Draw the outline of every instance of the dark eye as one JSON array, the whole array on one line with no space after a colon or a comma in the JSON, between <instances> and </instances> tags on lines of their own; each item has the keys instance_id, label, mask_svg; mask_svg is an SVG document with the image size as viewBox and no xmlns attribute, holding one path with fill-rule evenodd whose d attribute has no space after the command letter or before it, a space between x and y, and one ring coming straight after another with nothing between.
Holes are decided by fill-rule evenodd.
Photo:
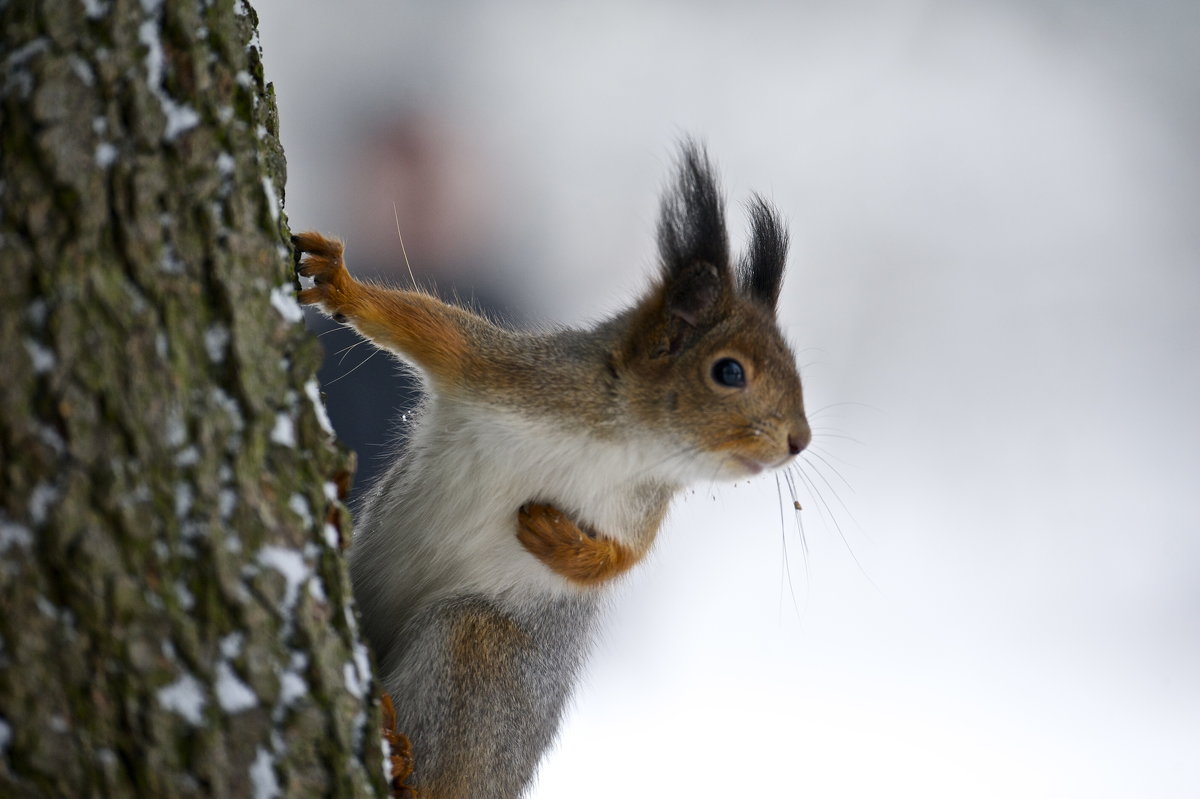
<instances>
[{"instance_id":1,"label":"dark eye","mask_svg":"<svg viewBox=\"0 0 1200 799\"><path fill-rule=\"evenodd\" d=\"M735 388L744 387L746 383L744 369L740 362L731 358L723 358L715 362L712 368L712 378L720 385Z\"/></svg>"}]
</instances>

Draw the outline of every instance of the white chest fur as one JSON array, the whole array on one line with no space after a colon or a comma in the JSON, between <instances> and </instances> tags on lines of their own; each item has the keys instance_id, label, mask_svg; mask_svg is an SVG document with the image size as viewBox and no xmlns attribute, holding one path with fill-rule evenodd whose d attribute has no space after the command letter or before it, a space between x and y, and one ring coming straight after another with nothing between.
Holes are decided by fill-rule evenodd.
<instances>
[{"instance_id":1,"label":"white chest fur","mask_svg":"<svg viewBox=\"0 0 1200 799\"><path fill-rule=\"evenodd\" d=\"M509 604L582 590L556 574L522 548L516 537L517 509L526 502L543 500L614 538L630 542L646 525L645 484L656 481L667 447L643 436L636 440L602 441L586 433L479 404L432 397L411 437L405 461L385 477L368 502L350 552L356 595L368 620L390 617L393 623L430 602L455 594L481 594Z\"/></svg>"}]
</instances>

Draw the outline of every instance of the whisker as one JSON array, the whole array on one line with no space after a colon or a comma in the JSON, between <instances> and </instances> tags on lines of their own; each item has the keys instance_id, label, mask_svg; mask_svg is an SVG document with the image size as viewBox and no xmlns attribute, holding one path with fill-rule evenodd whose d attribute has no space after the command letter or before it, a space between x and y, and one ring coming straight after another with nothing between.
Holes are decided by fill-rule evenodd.
<instances>
[{"instance_id":1,"label":"whisker","mask_svg":"<svg viewBox=\"0 0 1200 799\"><path fill-rule=\"evenodd\" d=\"M837 468L823 455L819 451L815 451L811 448L805 451L807 455L819 460L836 475L851 493L856 493L853 487Z\"/></svg>"},{"instance_id":2,"label":"whisker","mask_svg":"<svg viewBox=\"0 0 1200 799\"><path fill-rule=\"evenodd\" d=\"M803 463L797 462L797 474L807 487L817 503L817 510L821 517L831 523L842 539L846 541L844 534L832 512L831 507L820 492L818 486L803 467Z\"/></svg>"},{"instance_id":3,"label":"whisker","mask_svg":"<svg viewBox=\"0 0 1200 799\"><path fill-rule=\"evenodd\" d=\"M861 526L858 522L853 513L842 499L837 490L818 467L816 463L809 463L813 468L813 472L817 475L830 491L833 495L836 501L850 518L854 525L861 530Z\"/></svg>"},{"instance_id":4,"label":"whisker","mask_svg":"<svg viewBox=\"0 0 1200 799\"><path fill-rule=\"evenodd\" d=\"M864 442L851 436L828 431L822 428L814 428L814 438L818 437L822 439L830 438L848 441L860 446L865 446Z\"/></svg>"},{"instance_id":5,"label":"whisker","mask_svg":"<svg viewBox=\"0 0 1200 799\"><path fill-rule=\"evenodd\" d=\"M366 342L366 339L360 339L360 340L346 347L334 354L335 355L342 355L342 357L338 364L339 368L343 364L346 357L348 356L349 352Z\"/></svg>"},{"instance_id":6,"label":"whisker","mask_svg":"<svg viewBox=\"0 0 1200 799\"><path fill-rule=\"evenodd\" d=\"M825 405L814 411L807 413L808 418L811 419L831 409L848 406L858 407L868 409L882 414L885 413L881 408L865 403L850 401L844 401L842 402L832 403Z\"/></svg>"},{"instance_id":7,"label":"whisker","mask_svg":"<svg viewBox=\"0 0 1200 799\"><path fill-rule=\"evenodd\" d=\"M806 571L807 573L807 559L809 551L807 536L804 529L802 510L798 507L795 507L794 516L796 522L798 535L799 535L805 558ZM788 484L794 507L799 505L798 492L796 483L794 470L798 468L798 464L793 464L783 471L785 482Z\"/></svg>"},{"instance_id":8,"label":"whisker","mask_svg":"<svg viewBox=\"0 0 1200 799\"><path fill-rule=\"evenodd\" d=\"M820 452L823 456L848 466L856 466L858 465L840 456L831 450L817 445L811 444L804 452Z\"/></svg>"},{"instance_id":9,"label":"whisker","mask_svg":"<svg viewBox=\"0 0 1200 799\"><path fill-rule=\"evenodd\" d=\"M362 366L373 357L381 352L383 350L375 349L365 358L358 364L344 374L326 383L325 385L331 385L347 377Z\"/></svg>"},{"instance_id":10,"label":"whisker","mask_svg":"<svg viewBox=\"0 0 1200 799\"><path fill-rule=\"evenodd\" d=\"M808 537L804 525L803 513L797 506L793 512L802 549L802 561L805 573L805 589L807 594L811 580L809 561L809 550ZM785 473L785 480L789 485L794 504L798 506L797 492L794 479L790 467Z\"/></svg>"},{"instance_id":11,"label":"whisker","mask_svg":"<svg viewBox=\"0 0 1200 799\"><path fill-rule=\"evenodd\" d=\"M803 620L794 591L794 582L792 578L790 567L790 558L787 545L786 524L781 483L777 472L776 477L777 494L779 499L779 506L781 526L780 530L783 553L783 569L781 573L781 582L786 577L789 593L791 597L793 608L798 620ZM780 613L782 621L782 584L781 587L781 606ZM805 563L807 573L807 559Z\"/></svg>"},{"instance_id":12,"label":"whisker","mask_svg":"<svg viewBox=\"0 0 1200 799\"><path fill-rule=\"evenodd\" d=\"M805 529L803 515L800 506L793 470L796 466L792 465L783 470L784 479L789 487L789 491L795 507L793 515L802 550L802 562L804 569L805 583L806 607L808 602L811 580L810 563L808 537Z\"/></svg>"},{"instance_id":13,"label":"whisker","mask_svg":"<svg viewBox=\"0 0 1200 799\"><path fill-rule=\"evenodd\" d=\"M860 572L869 583L878 590L878 587L871 578L857 557L849 543L844 531L838 522L832 509L819 490L816 484L798 462L798 473L800 477L805 483L816 498L818 502L818 511L821 515L823 519L828 519L832 524L843 544L847 552ZM850 514L848 508L846 513Z\"/></svg>"},{"instance_id":14,"label":"whisker","mask_svg":"<svg viewBox=\"0 0 1200 799\"><path fill-rule=\"evenodd\" d=\"M393 200L393 206L397 233L401 248L412 286L414 291L419 290L411 265L408 258L400 228L400 223L397 204Z\"/></svg>"}]
</instances>

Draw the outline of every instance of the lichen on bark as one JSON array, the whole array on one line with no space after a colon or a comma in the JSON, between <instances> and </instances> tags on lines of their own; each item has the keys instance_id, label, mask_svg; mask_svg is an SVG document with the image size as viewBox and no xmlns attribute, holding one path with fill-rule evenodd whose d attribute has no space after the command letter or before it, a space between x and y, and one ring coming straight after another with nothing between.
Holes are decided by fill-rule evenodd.
<instances>
[{"instance_id":1,"label":"lichen on bark","mask_svg":"<svg viewBox=\"0 0 1200 799\"><path fill-rule=\"evenodd\" d=\"M373 684L355 626L338 531L349 528L335 488L348 464L319 421L312 399L319 348L303 330L293 297L286 220L281 210L285 176L272 91L264 84L254 13L242 0L47 0L31 3L0 2L0 512L0 796L377 796L385 793Z\"/></svg>"}]
</instances>

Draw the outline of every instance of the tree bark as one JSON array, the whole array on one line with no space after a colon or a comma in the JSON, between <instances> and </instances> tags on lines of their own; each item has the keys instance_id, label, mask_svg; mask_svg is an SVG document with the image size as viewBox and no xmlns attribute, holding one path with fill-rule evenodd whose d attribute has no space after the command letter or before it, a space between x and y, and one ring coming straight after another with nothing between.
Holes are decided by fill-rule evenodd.
<instances>
[{"instance_id":1,"label":"tree bark","mask_svg":"<svg viewBox=\"0 0 1200 799\"><path fill-rule=\"evenodd\" d=\"M375 685L353 615L340 538L350 530L337 496L348 466L323 419L315 377L320 348L304 331L294 298L286 222L281 211L285 169L271 87L264 85L254 12L241 0L0 0L0 602L0 796L93 797L385 796Z\"/></svg>"}]
</instances>

